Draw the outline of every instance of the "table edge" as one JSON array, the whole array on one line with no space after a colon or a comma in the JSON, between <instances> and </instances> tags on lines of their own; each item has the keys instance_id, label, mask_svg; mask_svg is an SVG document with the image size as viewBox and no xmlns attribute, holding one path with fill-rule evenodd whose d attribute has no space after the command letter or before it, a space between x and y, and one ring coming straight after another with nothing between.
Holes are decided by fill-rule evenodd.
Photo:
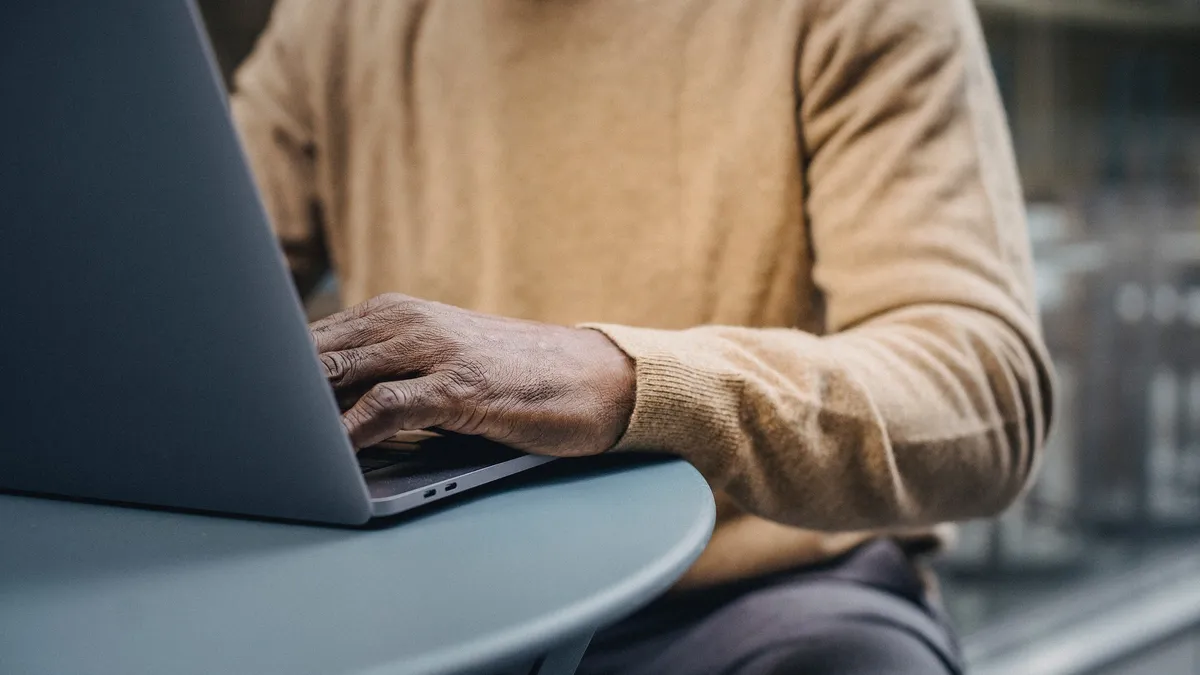
<instances>
[{"instance_id":1,"label":"table edge","mask_svg":"<svg viewBox=\"0 0 1200 675\"><path fill-rule=\"evenodd\" d=\"M708 496L703 511L698 513L688 530L670 550L621 582L559 611L515 625L487 637L428 654L412 660L376 664L345 675L445 675L488 668L526 655L531 656L567 640L584 636L637 610L671 587L701 554L710 539L716 520L715 502L709 485L694 467L683 460L678 460L691 474L689 478L698 481Z\"/></svg>"}]
</instances>

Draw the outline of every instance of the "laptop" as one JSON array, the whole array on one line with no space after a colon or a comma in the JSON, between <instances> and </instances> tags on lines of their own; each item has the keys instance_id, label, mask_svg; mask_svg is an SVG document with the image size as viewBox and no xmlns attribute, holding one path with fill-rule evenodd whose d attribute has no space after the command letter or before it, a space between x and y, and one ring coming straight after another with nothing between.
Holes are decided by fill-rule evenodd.
<instances>
[{"instance_id":1,"label":"laptop","mask_svg":"<svg viewBox=\"0 0 1200 675\"><path fill-rule=\"evenodd\" d=\"M238 142L197 9L185 0L41 0L0 5L0 289L0 489L146 505L351 525L428 504L550 461L482 441L429 434L356 452L346 438L335 399L319 367L302 309Z\"/></svg>"}]
</instances>

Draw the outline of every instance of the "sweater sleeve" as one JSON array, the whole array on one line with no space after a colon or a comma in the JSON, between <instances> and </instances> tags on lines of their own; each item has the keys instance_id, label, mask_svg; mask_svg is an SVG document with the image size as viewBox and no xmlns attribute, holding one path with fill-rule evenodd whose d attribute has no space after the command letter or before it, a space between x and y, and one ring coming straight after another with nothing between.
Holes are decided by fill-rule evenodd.
<instances>
[{"instance_id":1,"label":"sweater sleeve","mask_svg":"<svg viewBox=\"0 0 1200 675\"><path fill-rule=\"evenodd\" d=\"M321 206L315 181L315 157L318 150L314 138L312 106L304 64L309 56L314 30L320 26L313 16L314 2L302 0L281 0L274 8L269 22L249 57L237 71L231 101L231 112L265 206L294 276L303 279L317 276L328 266L320 229Z\"/></svg>"},{"instance_id":2,"label":"sweater sleeve","mask_svg":"<svg viewBox=\"0 0 1200 675\"><path fill-rule=\"evenodd\" d=\"M1032 474L1050 417L1052 375L1036 315L1023 204L1007 131L976 16L969 0L898 2L891 0L828 0L812 5L797 57L797 117L806 174L806 213L814 254L814 276L825 301L826 332L822 337L796 330L706 326L679 332L596 324L636 362L637 394L632 419L616 449L663 451L682 455L749 512L796 526L839 531L922 525L996 514L1018 496Z\"/></svg>"}]
</instances>

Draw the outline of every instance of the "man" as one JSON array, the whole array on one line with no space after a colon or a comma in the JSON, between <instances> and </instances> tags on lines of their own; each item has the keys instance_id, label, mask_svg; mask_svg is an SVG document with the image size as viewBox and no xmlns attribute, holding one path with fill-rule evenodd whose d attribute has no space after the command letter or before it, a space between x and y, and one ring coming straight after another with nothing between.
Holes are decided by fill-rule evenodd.
<instances>
[{"instance_id":1,"label":"man","mask_svg":"<svg viewBox=\"0 0 1200 675\"><path fill-rule=\"evenodd\" d=\"M1022 202L1002 113L970 0L488 0L283 0L239 77L233 106L254 170L302 291L333 264L348 310L313 324L312 331L354 443L365 447L403 429L438 428L490 438L535 453L570 456L638 449L677 454L694 464L714 486L719 521L709 547L673 592L594 639L581 673L958 673L956 650L913 561L936 546L935 523L994 515L1015 499L1031 476L1050 413L1050 369L1036 320Z\"/></svg>"}]
</instances>

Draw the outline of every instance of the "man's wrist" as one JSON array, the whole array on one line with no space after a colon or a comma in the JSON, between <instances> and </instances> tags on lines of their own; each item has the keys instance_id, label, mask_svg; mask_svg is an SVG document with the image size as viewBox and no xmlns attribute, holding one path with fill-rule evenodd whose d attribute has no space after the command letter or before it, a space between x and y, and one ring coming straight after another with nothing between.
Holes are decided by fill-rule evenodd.
<instances>
[{"instance_id":1,"label":"man's wrist","mask_svg":"<svg viewBox=\"0 0 1200 675\"><path fill-rule=\"evenodd\" d=\"M616 445L624 435L629 425L635 407L637 386L636 367L634 360L619 347L611 338L601 331L587 327L579 329L589 335L588 339L595 342L594 353L596 360L596 389L601 392L606 403L604 417L601 425L609 442L605 449L610 449Z\"/></svg>"},{"instance_id":2,"label":"man's wrist","mask_svg":"<svg viewBox=\"0 0 1200 675\"><path fill-rule=\"evenodd\" d=\"M613 450L661 452L678 455L691 462L706 475L717 476L722 475L741 436L741 387L711 356L717 349L711 337L697 331L642 328L615 324L587 324L583 326L601 332L632 360L635 366L636 389L634 409L626 428Z\"/></svg>"}]
</instances>

